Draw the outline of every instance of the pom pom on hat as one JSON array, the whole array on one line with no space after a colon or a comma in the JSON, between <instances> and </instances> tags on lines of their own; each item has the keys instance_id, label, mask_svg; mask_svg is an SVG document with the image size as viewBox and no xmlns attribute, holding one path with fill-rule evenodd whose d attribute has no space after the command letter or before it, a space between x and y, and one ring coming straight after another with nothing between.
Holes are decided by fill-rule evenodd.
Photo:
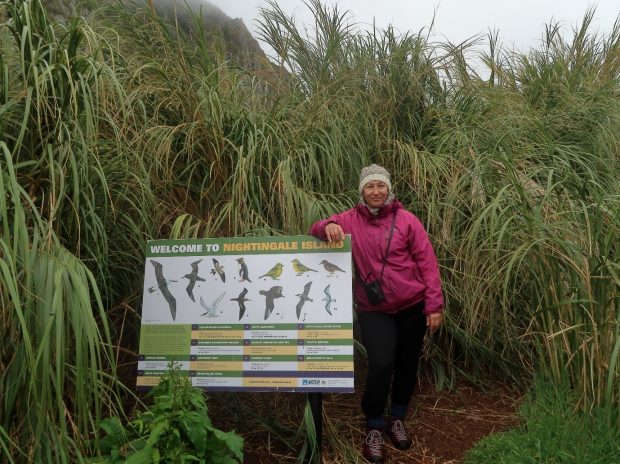
<instances>
[{"instance_id":1,"label":"pom pom on hat","mask_svg":"<svg viewBox=\"0 0 620 464\"><path fill-rule=\"evenodd\" d=\"M359 193L362 194L364 186L369 182L374 181L380 181L384 182L387 186L390 193L392 189L389 172L384 168L376 164L372 164L372 165L365 167L361 170L360 176L359 189Z\"/></svg>"}]
</instances>

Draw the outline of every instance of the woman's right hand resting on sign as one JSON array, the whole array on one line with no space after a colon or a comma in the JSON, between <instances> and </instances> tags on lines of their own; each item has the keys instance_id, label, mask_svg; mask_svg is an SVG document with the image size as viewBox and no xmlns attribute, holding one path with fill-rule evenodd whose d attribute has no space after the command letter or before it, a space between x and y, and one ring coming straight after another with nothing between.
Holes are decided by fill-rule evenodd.
<instances>
[{"instance_id":1,"label":"woman's right hand resting on sign","mask_svg":"<svg viewBox=\"0 0 620 464\"><path fill-rule=\"evenodd\" d=\"M325 228L325 232L328 242L334 242L341 241L345 239L345 235L343 230L341 226L335 223L329 223Z\"/></svg>"}]
</instances>

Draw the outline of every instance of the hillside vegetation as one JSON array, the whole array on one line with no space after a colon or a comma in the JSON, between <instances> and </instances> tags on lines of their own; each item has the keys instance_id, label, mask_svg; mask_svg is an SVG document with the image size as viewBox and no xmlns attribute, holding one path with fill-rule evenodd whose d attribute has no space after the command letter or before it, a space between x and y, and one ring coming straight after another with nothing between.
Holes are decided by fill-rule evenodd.
<instances>
[{"instance_id":1,"label":"hillside vegetation","mask_svg":"<svg viewBox=\"0 0 620 464\"><path fill-rule=\"evenodd\" d=\"M275 78L227 60L226 52L196 22L189 38L160 19L148 8L131 11L116 7L60 23L49 20L39 0L0 1L0 331L0 451L8 462L78 462L95 451L90 444L104 415L126 416L132 396L146 242L149 238L305 234L312 222L357 202L357 175L363 166L376 161L391 170L397 195L425 223L439 257L447 305L445 328L434 340L427 365L440 388L452 385L461 371L481 380L492 370L525 388L536 375L570 387L575 410L605 409L609 426L620 427L620 21L606 36L593 32L591 11L573 33L548 24L540 47L521 53L505 50L492 34L482 60L486 69L472 68L473 51L465 44L431 43L424 34L398 34L392 29L364 32L352 26L347 12L310 0L316 23L309 35L273 3L261 15L262 39L277 51L279 64L290 72Z\"/></svg>"}]
</instances>

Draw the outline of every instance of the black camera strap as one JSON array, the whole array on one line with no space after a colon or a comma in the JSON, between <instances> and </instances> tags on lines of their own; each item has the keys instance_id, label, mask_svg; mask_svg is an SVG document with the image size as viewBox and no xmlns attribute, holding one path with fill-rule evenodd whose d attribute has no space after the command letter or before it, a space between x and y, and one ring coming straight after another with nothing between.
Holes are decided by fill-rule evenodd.
<instances>
[{"instance_id":1,"label":"black camera strap","mask_svg":"<svg viewBox=\"0 0 620 464\"><path fill-rule=\"evenodd\" d=\"M391 223L389 235L385 255L383 256L382 263L382 267L380 276L379 281L379 286L381 283L383 274L388 255L391 242L392 239L395 226L395 221L397 210L396 208L393 213L393 217Z\"/></svg>"}]
</instances>

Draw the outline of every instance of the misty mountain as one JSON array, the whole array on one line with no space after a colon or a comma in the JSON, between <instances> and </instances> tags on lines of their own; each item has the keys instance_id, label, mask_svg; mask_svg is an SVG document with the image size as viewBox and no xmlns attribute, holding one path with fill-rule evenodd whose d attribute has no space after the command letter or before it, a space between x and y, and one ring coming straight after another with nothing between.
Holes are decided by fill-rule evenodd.
<instances>
[{"instance_id":1,"label":"misty mountain","mask_svg":"<svg viewBox=\"0 0 620 464\"><path fill-rule=\"evenodd\" d=\"M151 5L160 17L171 24L179 24L180 28L191 37L195 32L195 20L191 15L201 15L206 33L221 37L226 53L226 57L248 71L273 70L280 74L283 70L276 70L276 66L271 63L257 41L240 18L232 18L227 15L219 8L206 1L198 0L147 0L141 1L127 0L122 2L129 8L147 8ZM89 8L89 1L71 0L41 0L49 15L56 19L61 20L78 15L87 15ZM117 3L113 0L106 0L90 4Z\"/></svg>"}]
</instances>

